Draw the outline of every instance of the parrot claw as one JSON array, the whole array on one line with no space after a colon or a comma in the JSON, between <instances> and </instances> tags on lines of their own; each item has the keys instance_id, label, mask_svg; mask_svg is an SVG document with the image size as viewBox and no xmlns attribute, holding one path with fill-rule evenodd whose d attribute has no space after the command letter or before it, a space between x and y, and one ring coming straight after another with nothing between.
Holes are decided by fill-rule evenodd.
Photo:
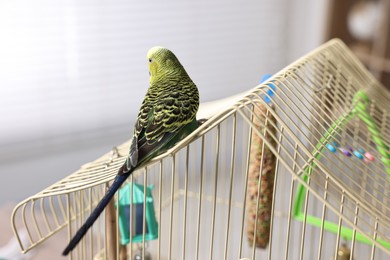
<instances>
[{"instance_id":1,"label":"parrot claw","mask_svg":"<svg viewBox=\"0 0 390 260\"><path fill-rule=\"evenodd\" d=\"M208 120L204 118L202 119L197 120L198 126L198 127L205 123L205 122Z\"/></svg>"}]
</instances>

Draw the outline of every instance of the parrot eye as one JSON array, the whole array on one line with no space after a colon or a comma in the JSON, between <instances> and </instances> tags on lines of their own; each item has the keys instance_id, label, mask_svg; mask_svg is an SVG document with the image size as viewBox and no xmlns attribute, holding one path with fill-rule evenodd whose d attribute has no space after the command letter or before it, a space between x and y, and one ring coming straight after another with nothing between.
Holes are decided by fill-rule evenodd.
<instances>
[{"instance_id":1,"label":"parrot eye","mask_svg":"<svg viewBox=\"0 0 390 260\"><path fill-rule=\"evenodd\" d=\"M149 63L153 62L152 61L151 57L150 59L149 57Z\"/></svg>"}]
</instances>

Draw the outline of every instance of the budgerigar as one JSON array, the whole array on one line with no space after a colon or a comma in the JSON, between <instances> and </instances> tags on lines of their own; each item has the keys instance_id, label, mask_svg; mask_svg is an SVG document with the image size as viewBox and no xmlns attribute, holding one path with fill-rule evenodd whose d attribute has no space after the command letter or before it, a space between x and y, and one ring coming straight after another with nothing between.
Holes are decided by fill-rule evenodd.
<instances>
[{"instance_id":1,"label":"budgerigar","mask_svg":"<svg viewBox=\"0 0 390 260\"><path fill-rule=\"evenodd\" d=\"M63 256L67 254L72 251L96 220L119 188L136 168L142 166L154 157L166 151L197 128L198 124L196 117L199 104L199 96L198 89L174 54L168 49L161 47L153 47L148 51L147 56L149 65L150 85L139 111L136 123L134 128L132 140L128 157L101 201L99 203L83 225L77 232L63 252Z\"/></svg>"}]
</instances>

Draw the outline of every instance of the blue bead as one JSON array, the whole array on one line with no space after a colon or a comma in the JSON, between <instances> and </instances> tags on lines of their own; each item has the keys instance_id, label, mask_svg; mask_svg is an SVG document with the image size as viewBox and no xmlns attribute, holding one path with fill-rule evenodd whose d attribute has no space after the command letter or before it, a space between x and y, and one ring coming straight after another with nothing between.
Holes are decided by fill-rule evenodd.
<instances>
[{"instance_id":1,"label":"blue bead","mask_svg":"<svg viewBox=\"0 0 390 260\"><path fill-rule=\"evenodd\" d=\"M355 150L354 149L353 153L355 156L362 160L364 159L362 158L364 158L362 154Z\"/></svg>"},{"instance_id":2,"label":"blue bead","mask_svg":"<svg viewBox=\"0 0 390 260\"><path fill-rule=\"evenodd\" d=\"M328 149L329 150L333 153L337 152L336 151L336 148L332 145L328 143L326 146Z\"/></svg>"},{"instance_id":3,"label":"blue bead","mask_svg":"<svg viewBox=\"0 0 390 260\"><path fill-rule=\"evenodd\" d=\"M339 147L340 145L335 141L332 142L332 143L335 147Z\"/></svg>"},{"instance_id":4,"label":"blue bead","mask_svg":"<svg viewBox=\"0 0 390 260\"><path fill-rule=\"evenodd\" d=\"M365 151L363 149L359 148L358 149L359 153L364 154L365 154Z\"/></svg>"}]
</instances>

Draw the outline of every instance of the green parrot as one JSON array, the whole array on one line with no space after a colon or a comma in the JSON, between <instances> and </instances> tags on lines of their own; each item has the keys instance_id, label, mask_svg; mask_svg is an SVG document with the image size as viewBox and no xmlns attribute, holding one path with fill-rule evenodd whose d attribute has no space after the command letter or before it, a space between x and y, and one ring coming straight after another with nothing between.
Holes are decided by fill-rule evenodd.
<instances>
[{"instance_id":1,"label":"green parrot","mask_svg":"<svg viewBox=\"0 0 390 260\"><path fill-rule=\"evenodd\" d=\"M134 129L128 157L118 172L113 182L102 199L83 225L77 232L63 252L64 256L73 250L99 216L120 187L135 169L146 164L151 159L163 153L192 132L198 127L198 123L196 119L196 115L199 105L199 96L198 89L174 54L174 53L167 49L162 47L153 47L148 51L147 56L149 65L150 85L142 104L138 114Z\"/></svg>"}]
</instances>

